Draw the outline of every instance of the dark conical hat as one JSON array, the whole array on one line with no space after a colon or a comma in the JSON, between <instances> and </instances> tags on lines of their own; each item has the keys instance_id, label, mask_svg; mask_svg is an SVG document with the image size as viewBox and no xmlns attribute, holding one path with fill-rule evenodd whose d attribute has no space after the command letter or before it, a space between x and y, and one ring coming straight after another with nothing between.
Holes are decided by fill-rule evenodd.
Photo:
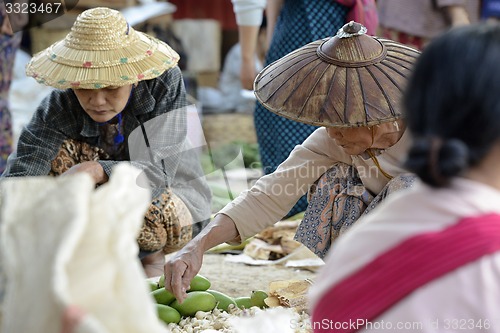
<instances>
[{"instance_id":1,"label":"dark conical hat","mask_svg":"<svg viewBox=\"0 0 500 333\"><path fill-rule=\"evenodd\" d=\"M255 79L254 88L257 99L269 110L281 116L297 121L318 126L347 127L370 126L399 119L402 115L400 100L406 83L414 63L420 52L402 44L386 39L365 35L366 28L359 23L351 22L340 29L336 36L310 43L290 53L264 68Z\"/></svg>"}]
</instances>

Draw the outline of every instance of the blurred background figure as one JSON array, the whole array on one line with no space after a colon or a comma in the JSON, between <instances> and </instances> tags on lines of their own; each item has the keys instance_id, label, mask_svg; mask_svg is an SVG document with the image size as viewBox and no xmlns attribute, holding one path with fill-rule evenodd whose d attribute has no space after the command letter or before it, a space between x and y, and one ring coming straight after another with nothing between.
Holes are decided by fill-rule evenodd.
<instances>
[{"instance_id":1,"label":"blurred background figure","mask_svg":"<svg viewBox=\"0 0 500 333\"><path fill-rule=\"evenodd\" d=\"M452 27L473 23L479 21L480 7L480 0L377 0L380 30L378 35L400 42L421 50L430 40Z\"/></svg>"},{"instance_id":2,"label":"blurred background figure","mask_svg":"<svg viewBox=\"0 0 500 333\"><path fill-rule=\"evenodd\" d=\"M230 48L225 57L224 63L218 85L218 89L210 87L198 87L198 98L201 103L206 113L223 112L231 112L254 113L256 100L252 90L243 89L241 82L242 52L240 43L237 43ZM267 47L266 35L267 33L267 21L264 16L258 34L254 60L255 71L256 73L263 69L263 64Z\"/></svg>"},{"instance_id":3,"label":"blurred background figure","mask_svg":"<svg viewBox=\"0 0 500 333\"><path fill-rule=\"evenodd\" d=\"M9 95L13 72L15 56L17 50L21 42L22 34L19 29L28 23L28 16L21 13L17 14L12 13L7 15L4 1L0 0L0 174L4 171L7 159L13 148L13 142L12 119L9 107Z\"/></svg>"},{"instance_id":4,"label":"blurred background figure","mask_svg":"<svg viewBox=\"0 0 500 333\"><path fill-rule=\"evenodd\" d=\"M495 21L499 21L500 19L500 0L482 0L481 13L481 18L487 20Z\"/></svg>"},{"instance_id":5,"label":"blurred background figure","mask_svg":"<svg viewBox=\"0 0 500 333\"><path fill-rule=\"evenodd\" d=\"M255 66L256 43L259 27L262 21L264 8L266 10L269 49L266 57L265 66L308 43L320 39L335 35L338 29L342 27L345 22L349 8L335 1L323 0L232 0L238 26L242 56L241 79L243 88L251 90L256 75ZM261 161L264 174L269 174L275 171L279 164L285 160L296 145L302 143L317 127L286 119L270 112L257 102L254 119ZM289 212L289 216L305 210L307 206L307 200L304 195Z\"/></svg>"}]
</instances>

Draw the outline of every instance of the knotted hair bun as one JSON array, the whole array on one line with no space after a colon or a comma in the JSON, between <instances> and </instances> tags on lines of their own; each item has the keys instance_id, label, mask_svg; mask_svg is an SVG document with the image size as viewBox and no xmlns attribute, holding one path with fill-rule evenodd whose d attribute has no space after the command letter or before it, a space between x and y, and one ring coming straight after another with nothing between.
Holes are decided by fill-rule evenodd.
<instances>
[{"instance_id":1,"label":"knotted hair bun","mask_svg":"<svg viewBox=\"0 0 500 333\"><path fill-rule=\"evenodd\" d=\"M451 178L456 176L463 172L469 165L469 150L467 146L463 141L456 139L442 139L438 137L427 137L425 138L416 138L411 149L410 149L406 163L407 168L416 173L426 184L436 187L440 187L448 185Z\"/></svg>"}]
</instances>

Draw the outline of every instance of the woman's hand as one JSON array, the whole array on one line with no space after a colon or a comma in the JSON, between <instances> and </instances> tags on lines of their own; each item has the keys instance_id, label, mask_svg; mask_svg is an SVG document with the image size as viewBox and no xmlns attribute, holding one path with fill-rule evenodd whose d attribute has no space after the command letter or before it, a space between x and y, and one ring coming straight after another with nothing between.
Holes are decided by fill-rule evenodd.
<instances>
[{"instance_id":1,"label":"woman's hand","mask_svg":"<svg viewBox=\"0 0 500 333\"><path fill-rule=\"evenodd\" d=\"M108 181L108 177L101 165L95 161L88 161L75 165L61 175L70 175L84 172L90 174L96 184L102 184Z\"/></svg>"},{"instance_id":2,"label":"woman's hand","mask_svg":"<svg viewBox=\"0 0 500 333\"><path fill-rule=\"evenodd\" d=\"M174 255L164 266L165 284L165 288L171 291L180 303L187 297L187 291L191 281L201 268L203 259L204 252L213 247L222 243L230 241L239 241L239 235L235 224L229 216L222 214L218 214L202 231L183 248Z\"/></svg>"},{"instance_id":3,"label":"woman's hand","mask_svg":"<svg viewBox=\"0 0 500 333\"><path fill-rule=\"evenodd\" d=\"M172 257L164 266L165 282L165 288L171 291L179 302L182 302L187 296L187 291L191 281L194 277L201 269L204 251L204 248L194 239Z\"/></svg>"},{"instance_id":4,"label":"woman's hand","mask_svg":"<svg viewBox=\"0 0 500 333\"><path fill-rule=\"evenodd\" d=\"M253 84L257 74L256 72L255 65L255 59L254 57L250 57L250 59L242 59L240 78L243 90L244 89L249 90L253 90Z\"/></svg>"}]
</instances>

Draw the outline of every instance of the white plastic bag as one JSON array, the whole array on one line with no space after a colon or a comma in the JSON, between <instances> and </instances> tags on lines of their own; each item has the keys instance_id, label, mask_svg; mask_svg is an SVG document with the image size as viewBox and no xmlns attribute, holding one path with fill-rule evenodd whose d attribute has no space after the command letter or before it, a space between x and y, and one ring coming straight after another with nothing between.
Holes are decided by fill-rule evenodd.
<instances>
[{"instance_id":1,"label":"white plastic bag","mask_svg":"<svg viewBox=\"0 0 500 333\"><path fill-rule=\"evenodd\" d=\"M109 182L94 190L94 186L89 176L82 174L64 177L30 177L4 180L1 184L1 248L6 285L1 333L164 333L168 331L157 317L155 303L149 293L149 288L138 257L137 235L150 200L149 191L136 185L138 170L126 164L119 164L114 170ZM76 320L76 325L71 329L62 330L64 321L75 311L84 315Z\"/></svg>"}]
</instances>

